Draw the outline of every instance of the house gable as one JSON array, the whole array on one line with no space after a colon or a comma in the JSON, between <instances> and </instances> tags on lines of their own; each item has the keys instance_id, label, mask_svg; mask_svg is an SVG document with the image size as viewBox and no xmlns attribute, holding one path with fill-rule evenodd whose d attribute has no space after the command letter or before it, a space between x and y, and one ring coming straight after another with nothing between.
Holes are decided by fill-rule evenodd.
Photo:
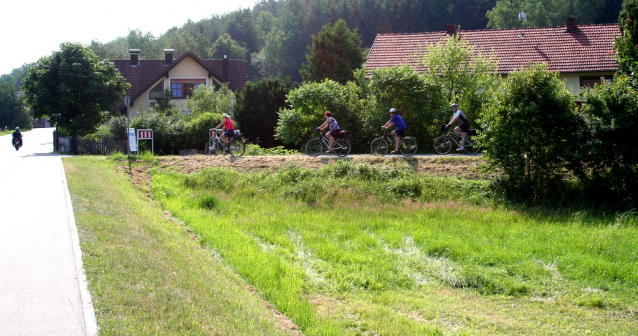
<instances>
[{"instance_id":1,"label":"house gable","mask_svg":"<svg viewBox=\"0 0 638 336\"><path fill-rule=\"evenodd\" d=\"M202 60L192 53L188 51L168 65L165 60L139 60L136 67L131 65L131 60L112 60L116 67L131 86L126 94L131 98L130 114L134 116L155 100L148 93L162 83L164 89L171 89L171 80L179 80L183 83L201 82L209 86L215 85L220 86L226 82L232 90L241 91L247 80L247 74L244 60ZM224 62L227 62L229 79L222 78ZM177 103L183 111L185 106L183 99L178 99ZM126 108L123 104L117 108L124 113Z\"/></svg>"}]
</instances>

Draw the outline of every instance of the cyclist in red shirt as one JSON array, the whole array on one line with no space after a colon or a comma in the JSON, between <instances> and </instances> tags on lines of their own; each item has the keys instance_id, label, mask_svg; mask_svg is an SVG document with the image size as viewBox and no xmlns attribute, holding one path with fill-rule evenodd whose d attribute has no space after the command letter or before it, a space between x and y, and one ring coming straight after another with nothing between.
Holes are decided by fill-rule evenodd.
<instances>
[{"instance_id":1,"label":"cyclist in red shirt","mask_svg":"<svg viewBox=\"0 0 638 336\"><path fill-rule=\"evenodd\" d=\"M220 138L227 144L229 143L231 138L233 137L235 128L233 123L230 117L227 113L223 113L223 120L220 124L215 127L217 129L223 126L222 130L222 134Z\"/></svg>"}]
</instances>

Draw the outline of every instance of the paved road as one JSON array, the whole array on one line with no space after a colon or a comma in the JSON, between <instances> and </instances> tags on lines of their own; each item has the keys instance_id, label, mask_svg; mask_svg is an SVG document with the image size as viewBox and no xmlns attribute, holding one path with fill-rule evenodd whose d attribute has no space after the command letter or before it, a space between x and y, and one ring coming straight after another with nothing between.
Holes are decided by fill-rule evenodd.
<instances>
[{"instance_id":1,"label":"paved road","mask_svg":"<svg viewBox=\"0 0 638 336\"><path fill-rule=\"evenodd\" d=\"M0 137L0 335L92 335L96 333L97 327L82 267L76 228L61 159L52 149L52 129L36 129L24 133L24 145L18 152L10 146L11 135Z\"/></svg>"}]
</instances>

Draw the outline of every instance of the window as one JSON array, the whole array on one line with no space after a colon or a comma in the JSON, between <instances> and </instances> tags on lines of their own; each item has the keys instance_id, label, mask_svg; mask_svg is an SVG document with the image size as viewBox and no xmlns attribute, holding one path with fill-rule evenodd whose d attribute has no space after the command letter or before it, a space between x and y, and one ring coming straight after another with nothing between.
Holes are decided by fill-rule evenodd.
<instances>
[{"instance_id":1,"label":"window","mask_svg":"<svg viewBox=\"0 0 638 336\"><path fill-rule=\"evenodd\" d=\"M592 87L596 84L600 84L601 82L601 77L607 82L611 82L613 78L613 75L607 75L603 76L582 76L580 78L580 86L583 87Z\"/></svg>"},{"instance_id":2,"label":"window","mask_svg":"<svg viewBox=\"0 0 638 336\"><path fill-rule=\"evenodd\" d=\"M164 90L164 81L162 80L154 87L149 91L149 94L148 99L151 100L155 100L163 98Z\"/></svg>"},{"instance_id":3,"label":"window","mask_svg":"<svg viewBox=\"0 0 638 336\"><path fill-rule=\"evenodd\" d=\"M171 79L171 92L172 98L177 99L187 99L192 93L199 85L205 84L206 79Z\"/></svg>"}]
</instances>

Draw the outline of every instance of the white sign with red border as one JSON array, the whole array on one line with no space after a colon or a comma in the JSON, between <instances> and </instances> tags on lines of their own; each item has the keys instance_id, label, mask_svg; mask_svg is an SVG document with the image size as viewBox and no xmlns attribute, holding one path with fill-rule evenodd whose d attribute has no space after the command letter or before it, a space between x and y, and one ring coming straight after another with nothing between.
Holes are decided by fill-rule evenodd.
<instances>
[{"instance_id":1,"label":"white sign with red border","mask_svg":"<svg viewBox=\"0 0 638 336\"><path fill-rule=\"evenodd\" d=\"M137 146L139 149L139 141L142 140L151 140L152 146L152 152L154 155L154 147L153 130L151 129L138 129L137 132Z\"/></svg>"}]
</instances>

